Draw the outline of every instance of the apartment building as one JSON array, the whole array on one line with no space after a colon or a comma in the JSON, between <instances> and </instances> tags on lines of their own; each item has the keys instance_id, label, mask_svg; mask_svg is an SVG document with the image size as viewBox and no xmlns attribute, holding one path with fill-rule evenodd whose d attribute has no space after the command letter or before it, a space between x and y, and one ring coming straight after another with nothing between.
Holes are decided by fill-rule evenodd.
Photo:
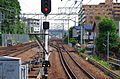
<instances>
[{"instance_id":1,"label":"apartment building","mask_svg":"<svg viewBox=\"0 0 120 79\"><path fill-rule=\"evenodd\" d=\"M120 3L113 3L113 0L105 0L105 3L100 3L97 5L83 5L79 12L78 18L79 17L78 19L79 23L79 25L93 25L94 21L95 23L98 18L99 20L99 17L106 17L117 20L120 20Z\"/></svg>"}]
</instances>

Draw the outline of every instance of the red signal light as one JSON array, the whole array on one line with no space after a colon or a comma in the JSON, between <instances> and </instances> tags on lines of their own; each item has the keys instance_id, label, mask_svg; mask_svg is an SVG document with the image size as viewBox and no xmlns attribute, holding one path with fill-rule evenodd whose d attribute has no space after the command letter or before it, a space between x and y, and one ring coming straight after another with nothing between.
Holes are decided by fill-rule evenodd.
<instances>
[{"instance_id":1,"label":"red signal light","mask_svg":"<svg viewBox=\"0 0 120 79\"><path fill-rule=\"evenodd\" d=\"M41 0L41 9L42 13L46 16L51 12L51 0Z\"/></svg>"},{"instance_id":2,"label":"red signal light","mask_svg":"<svg viewBox=\"0 0 120 79\"><path fill-rule=\"evenodd\" d=\"M48 8L44 8L44 11L47 12L48 10Z\"/></svg>"}]
</instances>

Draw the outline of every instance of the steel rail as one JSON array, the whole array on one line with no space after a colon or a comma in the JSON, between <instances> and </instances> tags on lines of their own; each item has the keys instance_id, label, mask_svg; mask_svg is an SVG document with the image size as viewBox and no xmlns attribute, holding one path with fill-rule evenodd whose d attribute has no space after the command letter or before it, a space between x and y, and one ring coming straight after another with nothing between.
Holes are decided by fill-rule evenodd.
<instances>
[{"instance_id":1,"label":"steel rail","mask_svg":"<svg viewBox=\"0 0 120 79\"><path fill-rule=\"evenodd\" d=\"M68 79L77 79L76 75L74 74L66 62L66 61L63 56L61 51L60 47L57 47L58 52L60 60L61 63L68 77Z\"/></svg>"},{"instance_id":2,"label":"steel rail","mask_svg":"<svg viewBox=\"0 0 120 79\"><path fill-rule=\"evenodd\" d=\"M62 44L62 47L67 53L74 62L76 65L77 66L82 70L84 74L86 74L88 78L92 79L96 79L96 78L84 69L79 63L74 60L74 59L70 54L65 48Z\"/></svg>"}]
</instances>

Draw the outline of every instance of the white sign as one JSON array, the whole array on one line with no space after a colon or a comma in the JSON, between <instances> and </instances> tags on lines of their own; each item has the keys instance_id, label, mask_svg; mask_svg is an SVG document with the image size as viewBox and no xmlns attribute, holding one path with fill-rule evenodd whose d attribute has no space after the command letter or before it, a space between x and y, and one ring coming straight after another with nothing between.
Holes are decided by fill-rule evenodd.
<instances>
[{"instance_id":1,"label":"white sign","mask_svg":"<svg viewBox=\"0 0 120 79\"><path fill-rule=\"evenodd\" d=\"M72 35L73 33L72 37L78 37L79 33L79 30L73 29L73 31Z\"/></svg>"},{"instance_id":2,"label":"white sign","mask_svg":"<svg viewBox=\"0 0 120 79\"><path fill-rule=\"evenodd\" d=\"M40 31L40 27L34 27L34 31Z\"/></svg>"}]
</instances>

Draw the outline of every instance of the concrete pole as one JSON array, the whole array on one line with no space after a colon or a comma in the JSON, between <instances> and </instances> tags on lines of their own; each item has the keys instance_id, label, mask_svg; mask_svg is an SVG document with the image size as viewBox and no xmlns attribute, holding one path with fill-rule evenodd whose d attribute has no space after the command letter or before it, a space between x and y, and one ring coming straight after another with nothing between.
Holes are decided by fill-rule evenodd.
<instances>
[{"instance_id":1,"label":"concrete pole","mask_svg":"<svg viewBox=\"0 0 120 79\"><path fill-rule=\"evenodd\" d=\"M119 33L119 38L120 36L120 21L118 21Z\"/></svg>"},{"instance_id":2,"label":"concrete pole","mask_svg":"<svg viewBox=\"0 0 120 79\"><path fill-rule=\"evenodd\" d=\"M107 61L109 61L109 32L107 32Z\"/></svg>"}]
</instances>

